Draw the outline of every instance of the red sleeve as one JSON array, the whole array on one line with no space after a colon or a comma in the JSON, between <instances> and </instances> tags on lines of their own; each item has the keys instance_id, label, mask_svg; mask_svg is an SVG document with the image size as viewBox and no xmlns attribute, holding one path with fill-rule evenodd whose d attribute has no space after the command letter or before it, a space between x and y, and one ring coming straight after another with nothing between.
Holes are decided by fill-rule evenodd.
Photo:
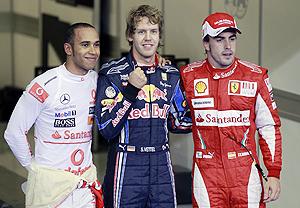
<instances>
[{"instance_id":1,"label":"red sleeve","mask_svg":"<svg viewBox=\"0 0 300 208\"><path fill-rule=\"evenodd\" d=\"M282 165L282 139L281 134L279 129L281 125L280 119L277 110L276 104L273 98L273 92L268 75L265 69L262 78L258 84L258 94L257 96L255 114L256 112L256 118L255 122L258 130L259 136L259 143L263 157L264 163L268 171L268 176L280 178L280 174Z\"/></svg>"}]
</instances>

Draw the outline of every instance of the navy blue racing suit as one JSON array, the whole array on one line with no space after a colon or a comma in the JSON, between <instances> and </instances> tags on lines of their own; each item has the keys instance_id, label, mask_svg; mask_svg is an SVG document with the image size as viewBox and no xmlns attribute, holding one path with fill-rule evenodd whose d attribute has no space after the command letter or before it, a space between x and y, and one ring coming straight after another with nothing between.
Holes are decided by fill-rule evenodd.
<instances>
[{"instance_id":1,"label":"navy blue racing suit","mask_svg":"<svg viewBox=\"0 0 300 208\"><path fill-rule=\"evenodd\" d=\"M172 66L168 65L161 68L157 64L149 67L141 67L145 72L147 79L147 84L141 89L136 88L128 82L129 75L137 65L131 54L120 59L109 62L103 65L99 73L96 101L95 117L99 130L103 137L109 141L109 150L106 171L103 186L105 205L106 208L115 207L124 207L128 208L137 207L162 207L166 208L171 207L176 207L176 198L174 177L170 157L168 138L168 129L173 132L178 133L185 133L191 131L191 121L185 115L188 108L180 87L180 75L178 70Z\"/></svg>"}]
</instances>

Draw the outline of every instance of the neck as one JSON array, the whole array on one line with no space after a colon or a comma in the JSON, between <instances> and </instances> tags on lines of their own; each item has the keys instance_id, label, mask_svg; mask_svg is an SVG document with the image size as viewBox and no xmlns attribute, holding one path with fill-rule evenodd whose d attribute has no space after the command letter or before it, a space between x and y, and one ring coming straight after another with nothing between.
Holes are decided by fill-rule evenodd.
<instances>
[{"instance_id":1,"label":"neck","mask_svg":"<svg viewBox=\"0 0 300 208\"><path fill-rule=\"evenodd\" d=\"M225 70L229 68L234 62L234 60L228 65L222 65L218 63L210 56L207 57L209 64L210 64L212 68L216 69Z\"/></svg>"},{"instance_id":2,"label":"neck","mask_svg":"<svg viewBox=\"0 0 300 208\"><path fill-rule=\"evenodd\" d=\"M87 74L87 70L82 69L77 66L72 62L70 62L67 60L65 64L66 69L71 73L75 75L83 76L83 75Z\"/></svg>"},{"instance_id":3,"label":"neck","mask_svg":"<svg viewBox=\"0 0 300 208\"><path fill-rule=\"evenodd\" d=\"M137 53L136 54L133 50L133 54L132 52L133 57L138 64L139 65L143 65L147 66L154 65L155 63L155 54L149 57L145 57L140 55Z\"/></svg>"}]
</instances>

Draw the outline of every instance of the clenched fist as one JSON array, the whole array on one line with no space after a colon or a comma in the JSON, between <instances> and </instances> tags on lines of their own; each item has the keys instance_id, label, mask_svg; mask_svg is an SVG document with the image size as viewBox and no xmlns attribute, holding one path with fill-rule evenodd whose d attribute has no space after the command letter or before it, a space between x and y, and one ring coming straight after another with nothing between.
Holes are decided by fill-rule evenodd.
<instances>
[{"instance_id":1,"label":"clenched fist","mask_svg":"<svg viewBox=\"0 0 300 208\"><path fill-rule=\"evenodd\" d=\"M139 67L136 68L130 73L128 82L137 88L140 89L147 83L147 78L145 74L141 68Z\"/></svg>"}]
</instances>

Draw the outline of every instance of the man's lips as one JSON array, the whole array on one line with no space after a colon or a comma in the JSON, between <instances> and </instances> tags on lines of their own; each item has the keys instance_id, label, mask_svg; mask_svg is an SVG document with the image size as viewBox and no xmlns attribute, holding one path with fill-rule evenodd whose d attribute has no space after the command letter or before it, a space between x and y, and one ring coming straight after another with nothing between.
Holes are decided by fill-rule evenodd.
<instances>
[{"instance_id":1,"label":"man's lips","mask_svg":"<svg viewBox=\"0 0 300 208\"><path fill-rule=\"evenodd\" d=\"M153 44L150 44L146 43L148 44L143 44L143 47L153 47Z\"/></svg>"},{"instance_id":2,"label":"man's lips","mask_svg":"<svg viewBox=\"0 0 300 208\"><path fill-rule=\"evenodd\" d=\"M233 52L231 51L226 51L221 54L224 56L232 56Z\"/></svg>"},{"instance_id":3,"label":"man's lips","mask_svg":"<svg viewBox=\"0 0 300 208\"><path fill-rule=\"evenodd\" d=\"M93 61L97 61L97 57L84 57L88 60Z\"/></svg>"}]
</instances>

